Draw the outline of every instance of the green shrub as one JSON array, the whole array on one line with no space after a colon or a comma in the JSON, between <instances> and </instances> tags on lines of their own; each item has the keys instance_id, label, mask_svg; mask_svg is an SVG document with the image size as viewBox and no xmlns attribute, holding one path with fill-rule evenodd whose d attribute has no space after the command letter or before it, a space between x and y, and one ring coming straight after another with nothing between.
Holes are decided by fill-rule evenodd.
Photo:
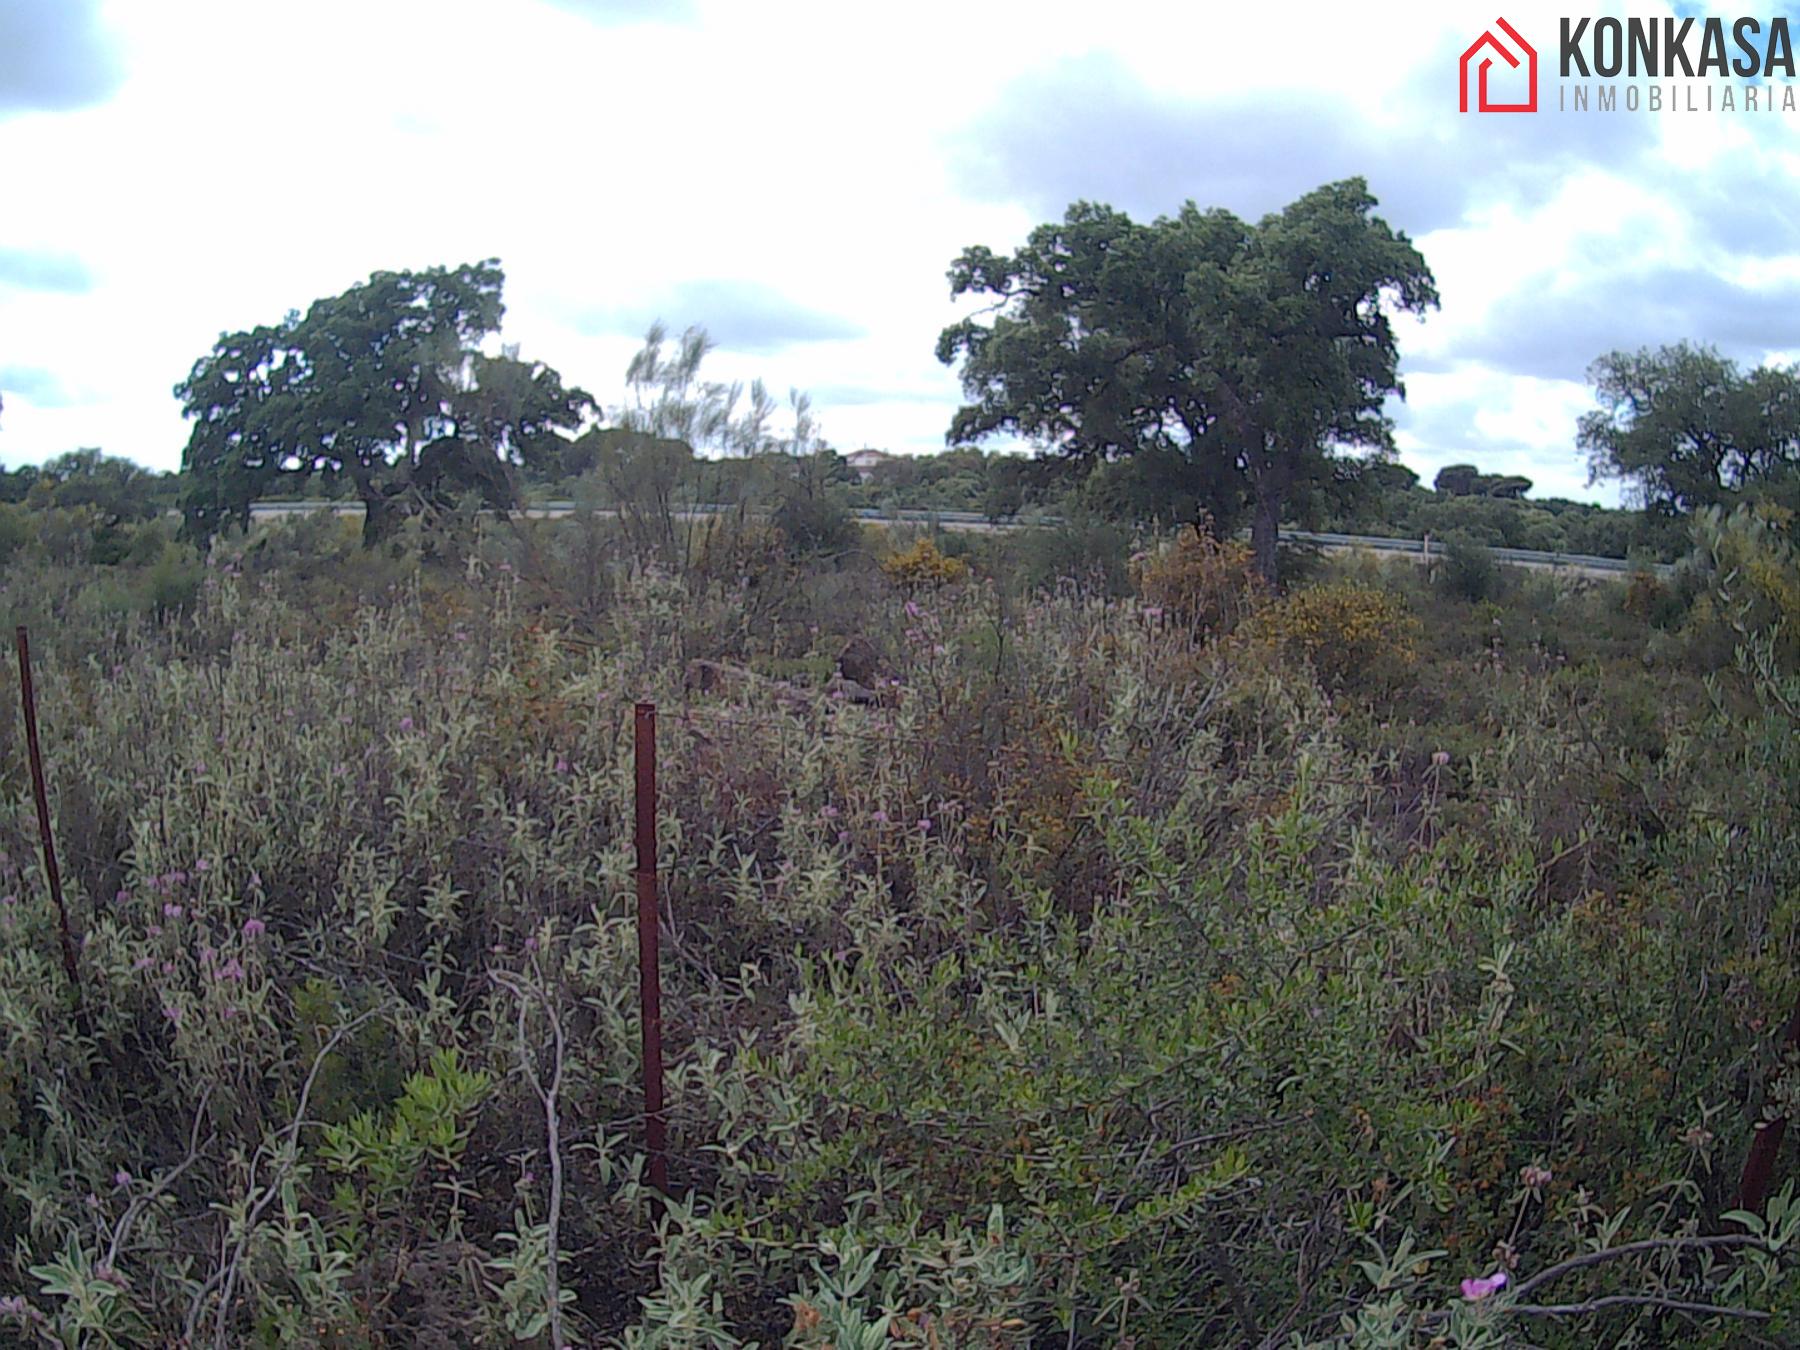
<instances>
[{"instance_id":1,"label":"green shrub","mask_svg":"<svg viewBox=\"0 0 1800 1350\"><path fill-rule=\"evenodd\" d=\"M1472 604L1494 599L1500 592L1502 579L1499 565L1491 549L1470 534L1457 532L1446 540L1442 560L1438 565L1440 581L1449 593Z\"/></svg>"}]
</instances>

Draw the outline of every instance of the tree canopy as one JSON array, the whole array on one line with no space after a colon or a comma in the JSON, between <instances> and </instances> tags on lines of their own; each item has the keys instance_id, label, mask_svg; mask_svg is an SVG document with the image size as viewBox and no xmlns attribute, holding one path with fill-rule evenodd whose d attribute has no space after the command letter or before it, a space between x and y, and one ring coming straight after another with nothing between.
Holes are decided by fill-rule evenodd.
<instances>
[{"instance_id":1,"label":"tree canopy","mask_svg":"<svg viewBox=\"0 0 1800 1350\"><path fill-rule=\"evenodd\" d=\"M481 345L501 328L504 277L497 259L450 269L375 273L368 281L269 326L224 335L174 391L195 423L182 461L191 483L184 505L191 530L205 536L231 520L245 521L256 496L317 478L328 492L348 479L366 508L365 540L381 539L404 517L440 508L471 491L496 509L516 505L519 489L510 467L550 461L587 417L592 400L543 363L522 361L514 348L489 355Z\"/></svg>"},{"instance_id":2,"label":"tree canopy","mask_svg":"<svg viewBox=\"0 0 1800 1350\"><path fill-rule=\"evenodd\" d=\"M1385 399L1403 393L1390 310L1421 313L1438 303L1434 279L1411 242L1373 214L1376 202L1361 179L1323 186L1253 226L1228 212L1187 204L1175 215L1144 225L1105 205L1075 203L1061 222L1043 225L1010 257L980 246L965 250L950 270L952 295L992 296L990 310L953 325L939 336L938 355L947 365L959 362L967 404L955 415L948 439L961 442L1010 431L1060 454L1094 460L1142 459L1159 498L1174 495L1226 523L1250 512L1258 569L1272 581L1282 511L1296 496L1330 483L1336 448L1389 446Z\"/></svg>"},{"instance_id":3,"label":"tree canopy","mask_svg":"<svg viewBox=\"0 0 1800 1350\"><path fill-rule=\"evenodd\" d=\"M1748 497L1791 490L1800 479L1800 373L1792 367L1764 366L1747 373L1712 347L1685 343L1654 349L1608 353L1589 367L1600 408L1581 417L1577 441L1588 456L1592 480L1622 479L1652 514L1686 515L1709 506L1727 507Z\"/></svg>"}]
</instances>

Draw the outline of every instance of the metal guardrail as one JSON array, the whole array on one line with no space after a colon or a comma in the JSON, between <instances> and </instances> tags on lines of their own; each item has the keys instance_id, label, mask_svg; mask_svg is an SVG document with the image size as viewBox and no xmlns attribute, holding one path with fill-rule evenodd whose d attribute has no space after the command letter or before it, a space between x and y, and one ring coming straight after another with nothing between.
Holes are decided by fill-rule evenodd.
<instances>
[{"instance_id":1,"label":"metal guardrail","mask_svg":"<svg viewBox=\"0 0 1800 1350\"><path fill-rule=\"evenodd\" d=\"M1488 550L1500 562L1555 568L1562 567L1627 574L1643 568L1659 575L1667 575L1672 569L1670 564L1639 564L1627 559L1495 546ZM1423 555L1426 549L1425 541L1319 532L1283 530L1280 535L1284 542L1315 543L1325 547L1351 548L1377 552L1392 552ZM1440 541L1432 541L1433 556L1442 556L1445 545Z\"/></svg>"},{"instance_id":2,"label":"metal guardrail","mask_svg":"<svg viewBox=\"0 0 1800 1350\"><path fill-rule=\"evenodd\" d=\"M1048 516L990 518L981 512L958 510L853 508L850 514L863 521L931 524L1005 530L1062 524L1060 517ZM1627 574L1642 568L1662 577L1673 569L1667 564L1638 564L1626 559L1494 546L1489 550L1497 562L1537 567ZM1356 550L1426 557L1428 541L1283 529L1279 536L1284 543L1313 544L1325 549ZM256 501L250 506L253 518L265 519L330 510L337 514L361 516L363 509L359 501ZM575 514L579 505L572 500L550 500L526 503L524 514L552 518ZM700 503L680 510L682 517L722 514L738 509L724 504ZM1430 556L1442 557L1444 544L1431 540Z\"/></svg>"}]
</instances>

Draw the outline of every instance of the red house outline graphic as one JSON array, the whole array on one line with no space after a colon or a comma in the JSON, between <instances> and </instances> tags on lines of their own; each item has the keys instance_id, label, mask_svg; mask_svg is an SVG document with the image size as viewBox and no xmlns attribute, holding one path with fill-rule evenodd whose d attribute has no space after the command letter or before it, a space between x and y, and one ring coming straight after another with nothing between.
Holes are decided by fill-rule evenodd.
<instances>
[{"instance_id":1,"label":"red house outline graphic","mask_svg":"<svg viewBox=\"0 0 1800 1350\"><path fill-rule=\"evenodd\" d=\"M1496 24L1524 53L1528 64L1529 96L1524 103L1493 103L1488 97L1488 73L1495 60L1491 55L1480 61L1477 71L1478 91L1477 110L1481 112L1536 112L1538 107L1537 52L1504 18L1496 18ZM1460 111L1467 113L1470 107L1469 90L1470 63L1484 47L1489 48L1514 69L1519 67L1520 59L1488 29L1462 53L1459 63Z\"/></svg>"}]
</instances>

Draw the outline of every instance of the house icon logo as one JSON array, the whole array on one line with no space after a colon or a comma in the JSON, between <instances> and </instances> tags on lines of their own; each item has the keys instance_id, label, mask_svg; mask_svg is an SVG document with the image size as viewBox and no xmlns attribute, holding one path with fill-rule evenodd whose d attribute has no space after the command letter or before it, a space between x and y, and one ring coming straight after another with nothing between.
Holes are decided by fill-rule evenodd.
<instances>
[{"instance_id":1,"label":"house icon logo","mask_svg":"<svg viewBox=\"0 0 1800 1350\"><path fill-rule=\"evenodd\" d=\"M1462 53L1459 64L1460 111L1470 111L1471 71L1475 72L1477 112L1536 112L1538 107L1538 52L1503 18L1497 18L1495 22L1503 37L1490 30L1486 31ZM1520 67L1522 58L1526 68L1529 94L1524 102L1503 103L1491 101L1489 95L1489 72L1497 57L1514 70Z\"/></svg>"}]
</instances>

